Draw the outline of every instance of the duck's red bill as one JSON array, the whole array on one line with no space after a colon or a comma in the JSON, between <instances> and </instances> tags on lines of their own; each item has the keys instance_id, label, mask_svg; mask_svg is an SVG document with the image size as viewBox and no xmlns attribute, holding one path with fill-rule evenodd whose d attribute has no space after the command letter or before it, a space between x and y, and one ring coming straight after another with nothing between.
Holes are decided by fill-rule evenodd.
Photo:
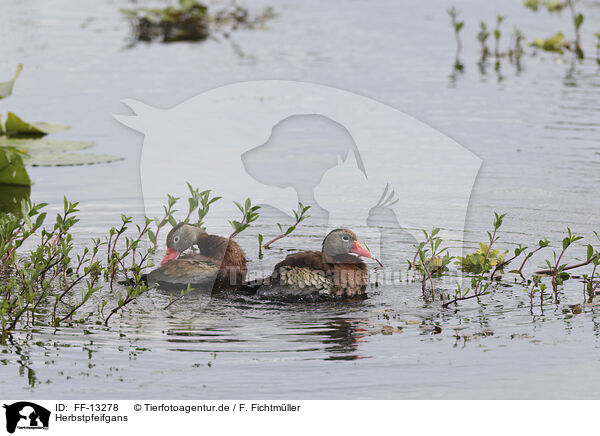
<instances>
[{"instance_id":1,"label":"duck's red bill","mask_svg":"<svg viewBox=\"0 0 600 436\"><path fill-rule=\"evenodd\" d=\"M161 265L163 265L170 260L175 259L179 256L180 253L174 250L170 247L168 247L167 251L165 256L161 262Z\"/></svg>"},{"instance_id":2,"label":"duck's red bill","mask_svg":"<svg viewBox=\"0 0 600 436\"><path fill-rule=\"evenodd\" d=\"M376 258L357 241L354 241L352 249L349 251L351 252L364 257L370 258L376 261L379 265L383 267L383 264Z\"/></svg>"}]
</instances>

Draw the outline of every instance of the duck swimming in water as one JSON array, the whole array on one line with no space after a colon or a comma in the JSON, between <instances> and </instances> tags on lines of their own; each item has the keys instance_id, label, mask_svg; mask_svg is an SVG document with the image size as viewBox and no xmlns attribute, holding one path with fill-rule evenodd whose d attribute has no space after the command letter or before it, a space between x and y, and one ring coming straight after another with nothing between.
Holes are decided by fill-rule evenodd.
<instances>
[{"instance_id":1,"label":"duck swimming in water","mask_svg":"<svg viewBox=\"0 0 600 436\"><path fill-rule=\"evenodd\" d=\"M199 227L185 223L179 223L171 229L167 236L167 251L160 267L150 272L147 276L148 285L156 284L163 288L186 288L189 284L193 287L212 286L212 292L235 289L245 281L247 272L245 254L239 245L231 239L208 233ZM199 253L182 254L194 245L199 249Z\"/></svg>"},{"instance_id":2,"label":"duck swimming in water","mask_svg":"<svg viewBox=\"0 0 600 436\"><path fill-rule=\"evenodd\" d=\"M369 279L368 267L358 256L371 258L382 264L376 259L359 242L355 233L347 229L337 229L330 232L323 241L322 251L304 251L288 255L284 260L275 265L272 275L266 279L246 284L241 290L250 293L255 293L259 296L276 297L332 296L349 298L364 297Z\"/></svg>"}]
</instances>

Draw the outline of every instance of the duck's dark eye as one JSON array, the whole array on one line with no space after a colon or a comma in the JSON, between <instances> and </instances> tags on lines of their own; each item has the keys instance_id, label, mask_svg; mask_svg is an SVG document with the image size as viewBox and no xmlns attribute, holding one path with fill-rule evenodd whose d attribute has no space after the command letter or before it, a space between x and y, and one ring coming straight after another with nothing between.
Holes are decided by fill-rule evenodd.
<instances>
[{"instance_id":1,"label":"duck's dark eye","mask_svg":"<svg viewBox=\"0 0 600 436\"><path fill-rule=\"evenodd\" d=\"M180 240L179 236L175 236L173 239L174 244L175 243L179 242L179 238Z\"/></svg>"},{"instance_id":2,"label":"duck's dark eye","mask_svg":"<svg viewBox=\"0 0 600 436\"><path fill-rule=\"evenodd\" d=\"M341 238L345 241L349 241L349 239L350 239L348 235L345 235Z\"/></svg>"}]
</instances>

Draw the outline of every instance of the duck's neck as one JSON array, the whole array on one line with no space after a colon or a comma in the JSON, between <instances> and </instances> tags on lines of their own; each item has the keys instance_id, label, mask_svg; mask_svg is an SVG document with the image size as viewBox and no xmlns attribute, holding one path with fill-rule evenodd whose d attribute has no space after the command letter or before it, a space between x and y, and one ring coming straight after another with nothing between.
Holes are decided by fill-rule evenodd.
<instances>
[{"instance_id":1,"label":"duck's neck","mask_svg":"<svg viewBox=\"0 0 600 436\"><path fill-rule=\"evenodd\" d=\"M362 260L357 256L350 254L344 254L332 256L322 252L323 262L329 264L355 264L362 263Z\"/></svg>"},{"instance_id":2,"label":"duck's neck","mask_svg":"<svg viewBox=\"0 0 600 436\"><path fill-rule=\"evenodd\" d=\"M204 232L201 232L198 237L196 243L202 255L209 257L216 260L221 261L225 255L227 249L228 243L228 239L217 235L211 235Z\"/></svg>"}]
</instances>

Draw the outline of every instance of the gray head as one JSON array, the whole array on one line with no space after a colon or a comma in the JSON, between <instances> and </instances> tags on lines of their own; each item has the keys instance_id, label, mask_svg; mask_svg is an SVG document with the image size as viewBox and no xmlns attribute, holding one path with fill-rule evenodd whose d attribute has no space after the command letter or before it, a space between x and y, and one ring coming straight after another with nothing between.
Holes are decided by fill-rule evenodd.
<instances>
[{"instance_id":1,"label":"gray head","mask_svg":"<svg viewBox=\"0 0 600 436\"><path fill-rule=\"evenodd\" d=\"M161 264L163 264L169 260L177 258L182 253L194 245L198 243L199 239L204 235L206 235L206 231L196 226L185 223L179 223L171 229L167 236L167 252Z\"/></svg>"},{"instance_id":2,"label":"gray head","mask_svg":"<svg viewBox=\"0 0 600 436\"><path fill-rule=\"evenodd\" d=\"M355 233L347 229L335 229L324 238L322 251L323 255L333 258L344 256L350 254L355 254L366 257L372 258L372 254L361 246Z\"/></svg>"}]
</instances>

